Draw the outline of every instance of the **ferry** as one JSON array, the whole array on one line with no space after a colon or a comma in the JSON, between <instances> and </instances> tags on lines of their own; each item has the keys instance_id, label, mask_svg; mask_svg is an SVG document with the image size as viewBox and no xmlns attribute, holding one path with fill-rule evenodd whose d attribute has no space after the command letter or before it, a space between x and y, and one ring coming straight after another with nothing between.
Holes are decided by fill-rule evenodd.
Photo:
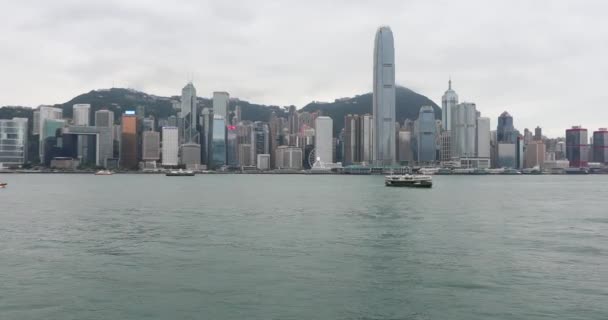
<instances>
[{"instance_id":1,"label":"ferry","mask_svg":"<svg viewBox=\"0 0 608 320\"><path fill-rule=\"evenodd\" d=\"M391 175L385 176L385 185L393 187L402 187L425 188L432 188L432 177L427 175L411 175L407 174L405 175Z\"/></svg>"},{"instance_id":2,"label":"ferry","mask_svg":"<svg viewBox=\"0 0 608 320\"><path fill-rule=\"evenodd\" d=\"M195 175L194 171L190 170L184 170L180 169L178 170L172 170L166 173L166 176L193 176Z\"/></svg>"},{"instance_id":3,"label":"ferry","mask_svg":"<svg viewBox=\"0 0 608 320\"><path fill-rule=\"evenodd\" d=\"M113 172L112 172L108 170L100 170L96 172L95 175L100 175L104 176L109 175L113 175Z\"/></svg>"},{"instance_id":4,"label":"ferry","mask_svg":"<svg viewBox=\"0 0 608 320\"><path fill-rule=\"evenodd\" d=\"M5 187L9 184L5 183L0 182L0 188L7 188Z\"/></svg>"}]
</instances>

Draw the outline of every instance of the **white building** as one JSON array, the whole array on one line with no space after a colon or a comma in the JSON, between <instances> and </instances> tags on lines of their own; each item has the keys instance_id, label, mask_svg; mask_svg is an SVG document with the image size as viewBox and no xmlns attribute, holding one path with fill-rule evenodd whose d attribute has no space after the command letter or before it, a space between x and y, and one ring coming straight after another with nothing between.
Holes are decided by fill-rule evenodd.
<instances>
[{"instance_id":1,"label":"white building","mask_svg":"<svg viewBox=\"0 0 608 320\"><path fill-rule=\"evenodd\" d=\"M220 116L228 122L229 95L229 93L225 92L213 92L213 107L214 115L218 115Z\"/></svg>"},{"instance_id":2,"label":"white building","mask_svg":"<svg viewBox=\"0 0 608 320\"><path fill-rule=\"evenodd\" d=\"M476 157L476 124L477 114L476 105L473 103L465 103L456 104L452 110L452 128L451 133L453 141L452 148L453 156L457 158L471 158Z\"/></svg>"},{"instance_id":3,"label":"white building","mask_svg":"<svg viewBox=\"0 0 608 320\"><path fill-rule=\"evenodd\" d=\"M278 146L275 152L275 165L277 169L290 169L297 170L302 169L302 164L303 156L302 149L297 147L291 146Z\"/></svg>"},{"instance_id":4,"label":"white building","mask_svg":"<svg viewBox=\"0 0 608 320\"><path fill-rule=\"evenodd\" d=\"M0 119L0 168L7 166L19 166L24 164L27 160L28 130L28 118L14 118L12 119Z\"/></svg>"},{"instance_id":5,"label":"white building","mask_svg":"<svg viewBox=\"0 0 608 320\"><path fill-rule=\"evenodd\" d=\"M90 108L91 108L90 104L74 104L73 107L73 115L72 119L73 125L82 126L89 126L90 124Z\"/></svg>"},{"instance_id":6,"label":"white building","mask_svg":"<svg viewBox=\"0 0 608 320\"><path fill-rule=\"evenodd\" d=\"M162 127L162 166L177 166L178 164L179 138L178 127Z\"/></svg>"},{"instance_id":7,"label":"white building","mask_svg":"<svg viewBox=\"0 0 608 320\"><path fill-rule=\"evenodd\" d=\"M332 151L333 125L333 120L329 117L325 116L321 116L316 118L315 123L316 132L315 143L315 150L316 158L322 163L333 163Z\"/></svg>"},{"instance_id":8,"label":"white building","mask_svg":"<svg viewBox=\"0 0 608 320\"><path fill-rule=\"evenodd\" d=\"M491 158L490 127L490 119L486 117L479 117L477 120L476 146L476 153L478 158Z\"/></svg>"},{"instance_id":9,"label":"white building","mask_svg":"<svg viewBox=\"0 0 608 320\"><path fill-rule=\"evenodd\" d=\"M260 170L266 170L270 169L270 154L258 154L257 157L257 168Z\"/></svg>"},{"instance_id":10,"label":"white building","mask_svg":"<svg viewBox=\"0 0 608 320\"><path fill-rule=\"evenodd\" d=\"M451 80L450 78L448 90L446 91L442 97L442 122L443 130L450 131L452 130L452 111L454 107L458 104L458 96L453 89L452 91Z\"/></svg>"},{"instance_id":11,"label":"white building","mask_svg":"<svg viewBox=\"0 0 608 320\"><path fill-rule=\"evenodd\" d=\"M373 129L374 146L373 155L374 153L373 161L375 165L383 166L388 165L393 165L396 159L396 145L395 141L396 135L395 122L396 122L395 99L395 76L394 41L392 32L389 27L385 26L378 29L375 36L373 64L373 118L374 122Z\"/></svg>"}]
</instances>

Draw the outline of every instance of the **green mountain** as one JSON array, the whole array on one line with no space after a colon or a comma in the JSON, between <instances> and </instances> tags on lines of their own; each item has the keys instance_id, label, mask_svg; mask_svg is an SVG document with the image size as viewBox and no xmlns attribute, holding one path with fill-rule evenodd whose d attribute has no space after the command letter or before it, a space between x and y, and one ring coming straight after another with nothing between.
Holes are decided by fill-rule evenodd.
<instances>
[{"instance_id":1,"label":"green mountain","mask_svg":"<svg viewBox=\"0 0 608 320\"><path fill-rule=\"evenodd\" d=\"M167 97L157 96L129 89L113 88L112 89L94 90L80 95L63 104L53 105L63 109L64 117L68 118L72 117L72 105L80 103L86 103L91 104L92 112L105 108L112 110L117 118L126 110L134 110L139 106L145 106L146 115L151 115L157 118L166 118L177 113L173 108L172 101L179 101L179 96ZM299 110L308 112L321 111L323 115L330 116L334 121L334 133L337 134L344 126L344 117L348 114L359 114L372 113L372 94L368 93L350 98L337 99L332 103L312 102ZM404 87L398 87L396 91L396 105L397 121L402 122L406 119L417 119L420 106L429 105L434 107L437 120L441 117L440 108L431 100ZM268 121L272 112L276 112L278 116L287 116L286 107L272 106L256 104L237 99L230 99L230 109L234 109L237 104L241 106L243 120L260 121ZM0 118L24 117L32 119L32 109L28 108L7 106L0 108ZM199 104L203 106L212 106L211 100L206 98L199 98Z\"/></svg>"}]
</instances>

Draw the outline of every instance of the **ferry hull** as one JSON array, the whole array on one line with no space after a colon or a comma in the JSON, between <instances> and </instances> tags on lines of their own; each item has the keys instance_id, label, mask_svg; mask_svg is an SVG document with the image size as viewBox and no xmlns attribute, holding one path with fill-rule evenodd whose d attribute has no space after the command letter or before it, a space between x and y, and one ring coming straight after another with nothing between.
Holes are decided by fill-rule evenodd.
<instances>
[{"instance_id":1,"label":"ferry hull","mask_svg":"<svg viewBox=\"0 0 608 320\"><path fill-rule=\"evenodd\" d=\"M430 181L400 181L388 180L384 182L387 187L401 187L420 188L432 188L432 182Z\"/></svg>"}]
</instances>

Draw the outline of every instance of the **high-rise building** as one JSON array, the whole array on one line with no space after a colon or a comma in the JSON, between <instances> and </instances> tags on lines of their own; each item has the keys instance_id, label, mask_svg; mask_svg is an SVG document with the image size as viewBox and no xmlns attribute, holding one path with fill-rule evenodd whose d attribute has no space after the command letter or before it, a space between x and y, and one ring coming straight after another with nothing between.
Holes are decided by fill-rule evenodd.
<instances>
[{"instance_id":1,"label":"high-rise building","mask_svg":"<svg viewBox=\"0 0 608 320\"><path fill-rule=\"evenodd\" d=\"M414 159L412 148L412 133L403 128L398 131L397 158L398 162L408 165L412 163Z\"/></svg>"},{"instance_id":2,"label":"high-rise building","mask_svg":"<svg viewBox=\"0 0 608 320\"><path fill-rule=\"evenodd\" d=\"M41 140L40 144L43 149L42 156L40 159L46 166L50 165L50 161L51 161L53 157L60 156L61 142L61 132L66 125L66 121L62 119L58 119L44 118L42 125L43 130L41 131L40 136Z\"/></svg>"},{"instance_id":3,"label":"high-rise building","mask_svg":"<svg viewBox=\"0 0 608 320\"><path fill-rule=\"evenodd\" d=\"M476 157L481 158L485 158L490 159L491 155L490 118L484 117L477 118L476 133L476 144L475 142L476 150Z\"/></svg>"},{"instance_id":4,"label":"high-rise building","mask_svg":"<svg viewBox=\"0 0 608 320\"><path fill-rule=\"evenodd\" d=\"M178 156L179 150L179 135L177 127L162 127L162 166L177 166L179 162Z\"/></svg>"},{"instance_id":5,"label":"high-rise building","mask_svg":"<svg viewBox=\"0 0 608 320\"><path fill-rule=\"evenodd\" d=\"M296 107L292 105L292 106L289 107L288 116L288 126L290 135L294 135L298 133L299 129L298 113L297 112Z\"/></svg>"},{"instance_id":6,"label":"high-rise building","mask_svg":"<svg viewBox=\"0 0 608 320\"><path fill-rule=\"evenodd\" d=\"M183 165L190 170L195 170L199 169L201 164L200 159L201 155L200 144L194 143L188 143L180 145L181 163Z\"/></svg>"},{"instance_id":7,"label":"high-rise building","mask_svg":"<svg viewBox=\"0 0 608 320\"><path fill-rule=\"evenodd\" d=\"M143 140L142 161L158 161L160 157L160 133L155 131L144 131L142 135L143 135Z\"/></svg>"},{"instance_id":8,"label":"high-rise building","mask_svg":"<svg viewBox=\"0 0 608 320\"><path fill-rule=\"evenodd\" d=\"M196 128L197 98L196 90L192 83L190 82L182 89L180 114L180 123L181 139L180 143L199 143L198 133Z\"/></svg>"},{"instance_id":9,"label":"high-rise building","mask_svg":"<svg viewBox=\"0 0 608 320\"><path fill-rule=\"evenodd\" d=\"M534 140L538 141L542 141L542 130L538 125L535 129L534 138Z\"/></svg>"},{"instance_id":10,"label":"high-rise building","mask_svg":"<svg viewBox=\"0 0 608 320\"><path fill-rule=\"evenodd\" d=\"M253 140L253 149L254 147L253 159L257 160L257 154L269 154L270 150L269 139L269 129L267 124L263 122L256 121L253 126L253 132L252 136Z\"/></svg>"},{"instance_id":11,"label":"high-rise building","mask_svg":"<svg viewBox=\"0 0 608 320\"><path fill-rule=\"evenodd\" d=\"M570 163L570 167L588 167L588 146L589 148L588 141L587 129L583 128L579 126L573 126L572 128L566 130L566 156Z\"/></svg>"},{"instance_id":12,"label":"high-rise building","mask_svg":"<svg viewBox=\"0 0 608 320\"><path fill-rule=\"evenodd\" d=\"M212 132L211 155L211 168L217 169L221 168L227 164L226 157L226 125L225 118L219 115L214 115L212 128L213 132Z\"/></svg>"},{"instance_id":13,"label":"high-rise building","mask_svg":"<svg viewBox=\"0 0 608 320\"><path fill-rule=\"evenodd\" d=\"M128 112L122 115L121 125L122 127L121 138L120 167L127 169L135 169L138 167L137 150L137 120L136 115L132 112L126 111Z\"/></svg>"},{"instance_id":14,"label":"high-rise building","mask_svg":"<svg viewBox=\"0 0 608 320\"><path fill-rule=\"evenodd\" d=\"M518 158L517 143L498 142L497 149L497 167L504 168L518 168Z\"/></svg>"},{"instance_id":15,"label":"high-rise building","mask_svg":"<svg viewBox=\"0 0 608 320\"><path fill-rule=\"evenodd\" d=\"M417 161L420 163L432 163L436 161L436 137L435 114L432 106L422 106L419 111L417 131L416 133L417 141Z\"/></svg>"},{"instance_id":16,"label":"high-rise building","mask_svg":"<svg viewBox=\"0 0 608 320\"><path fill-rule=\"evenodd\" d=\"M90 104L74 104L73 107L73 124L79 126L89 126L90 120L90 108L91 108Z\"/></svg>"},{"instance_id":17,"label":"high-rise building","mask_svg":"<svg viewBox=\"0 0 608 320\"><path fill-rule=\"evenodd\" d=\"M45 132L44 127L47 119L54 120L61 120L63 116L63 112L62 109L58 108L45 106L41 106L38 111L38 124L39 126L37 131L39 134L39 156L41 161L45 159L44 152L44 140L45 138L43 133Z\"/></svg>"},{"instance_id":18,"label":"high-rise building","mask_svg":"<svg viewBox=\"0 0 608 320\"><path fill-rule=\"evenodd\" d=\"M542 168L543 164L545 160L545 152L546 154L545 145L543 142L538 140L534 140L526 145L525 153L524 166L526 168L532 168L537 167Z\"/></svg>"},{"instance_id":19,"label":"high-rise building","mask_svg":"<svg viewBox=\"0 0 608 320\"><path fill-rule=\"evenodd\" d=\"M33 113L33 121L32 134L35 135L39 135L41 126L40 123L40 111L38 110L34 110Z\"/></svg>"},{"instance_id":20,"label":"high-rise building","mask_svg":"<svg viewBox=\"0 0 608 320\"><path fill-rule=\"evenodd\" d=\"M451 78L448 83L448 89L442 97L442 120L443 130L450 131L452 130L452 111L454 107L458 104L458 96L452 88Z\"/></svg>"},{"instance_id":21,"label":"high-rise building","mask_svg":"<svg viewBox=\"0 0 608 320\"><path fill-rule=\"evenodd\" d=\"M302 149L297 147L289 146L279 146L276 150L276 168L281 169L290 169L297 170L302 168L302 162L303 158Z\"/></svg>"},{"instance_id":22,"label":"high-rise building","mask_svg":"<svg viewBox=\"0 0 608 320\"><path fill-rule=\"evenodd\" d=\"M11 119L0 119L0 167L7 167L20 166L27 162L28 136L28 118L13 118Z\"/></svg>"},{"instance_id":23,"label":"high-rise building","mask_svg":"<svg viewBox=\"0 0 608 320\"><path fill-rule=\"evenodd\" d=\"M344 125L344 139L343 143L344 149L344 163L348 165L358 163L362 161L362 154L361 150L362 144L361 139L362 135L360 133L361 129L361 125L360 116L356 115L349 114L345 116Z\"/></svg>"},{"instance_id":24,"label":"high-rise building","mask_svg":"<svg viewBox=\"0 0 608 320\"><path fill-rule=\"evenodd\" d=\"M213 111L215 116L220 116L227 121L229 120L228 116L229 104L229 93L225 92L213 92Z\"/></svg>"},{"instance_id":25,"label":"high-rise building","mask_svg":"<svg viewBox=\"0 0 608 320\"><path fill-rule=\"evenodd\" d=\"M477 115L476 104L464 102L456 105L452 110L452 121L451 132L453 141L452 146L453 157L458 158L472 158L476 157L476 133Z\"/></svg>"},{"instance_id":26,"label":"high-rise building","mask_svg":"<svg viewBox=\"0 0 608 320\"><path fill-rule=\"evenodd\" d=\"M112 128L114 123L114 112L109 110L103 109L95 112L95 126L99 127L103 127Z\"/></svg>"},{"instance_id":27,"label":"high-rise building","mask_svg":"<svg viewBox=\"0 0 608 320\"><path fill-rule=\"evenodd\" d=\"M451 131L442 131L440 137L440 160L443 164L452 160L453 151L452 150L452 140Z\"/></svg>"},{"instance_id":28,"label":"high-rise building","mask_svg":"<svg viewBox=\"0 0 608 320\"><path fill-rule=\"evenodd\" d=\"M208 108L203 108L201 115L201 152L201 163L207 165L207 167L210 167L211 161L211 150L213 134L213 110Z\"/></svg>"},{"instance_id":29,"label":"high-rise building","mask_svg":"<svg viewBox=\"0 0 608 320\"><path fill-rule=\"evenodd\" d=\"M602 164L608 163L608 128L601 128L597 131L593 131L593 161L595 162L604 163Z\"/></svg>"},{"instance_id":30,"label":"high-rise building","mask_svg":"<svg viewBox=\"0 0 608 320\"><path fill-rule=\"evenodd\" d=\"M531 131L527 128L524 129L524 133L523 140L525 145L529 144L533 139L533 136Z\"/></svg>"},{"instance_id":31,"label":"high-rise building","mask_svg":"<svg viewBox=\"0 0 608 320\"><path fill-rule=\"evenodd\" d=\"M373 73L373 114L374 124L373 129L374 147L374 155L373 160L374 164L379 166L392 165L395 161L396 157L395 150L395 123L396 119L395 104L395 73L394 44L393 35L391 29L385 26L378 29L375 36Z\"/></svg>"},{"instance_id":32,"label":"high-rise building","mask_svg":"<svg viewBox=\"0 0 608 320\"><path fill-rule=\"evenodd\" d=\"M246 143L244 144L238 144L238 165L242 167L253 166L254 162L252 156L253 152L252 151L253 149L251 144Z\"/></svg>"},{"instance_id":33,"label":"high-rise building","mask_svg":"<svg viewBox=\"0 0 608 320\"><path fill-rule=\"evenodd\" d=\"M500 143L511 143L515 144L520 133L514 128L513 121L513 117L509 113L505 111L500 115L498 119L497 130L497 141Z\"/></svg>"},{"instance_id":34,"label":"high-rise building","mask_svg":"<svg viewBox=\"0 0 608 320\"><path fill-rule=\"evenodd\" d=\"M156 129L155 122L155 118L151 116L143 119L142 120L142 131L155 131Z\"/></svg>"},{"instance_id":35,"label":"high-rise building","mask_svg":"<svg viewBox=\"0 0 608 320\"><path fill-rule=\"evenodd\" d=\"M315 121L315 135L316 133L315 142L315 146L316 158L322 163L333 163L332 147L333 129L333 121L330 117L324 116L319 116Z\"/></svg>"},{"instance_id":36,"label":"high-rise building","mask_svg":"<svg viewBox=\"0 0 608 320\"><path fill-rule=\"evenodd\" d=\"M270 169L270 155L268 154L258 154L257 157L257 169L262 170L266 170Z\"/></svg>"}]
</instances>

